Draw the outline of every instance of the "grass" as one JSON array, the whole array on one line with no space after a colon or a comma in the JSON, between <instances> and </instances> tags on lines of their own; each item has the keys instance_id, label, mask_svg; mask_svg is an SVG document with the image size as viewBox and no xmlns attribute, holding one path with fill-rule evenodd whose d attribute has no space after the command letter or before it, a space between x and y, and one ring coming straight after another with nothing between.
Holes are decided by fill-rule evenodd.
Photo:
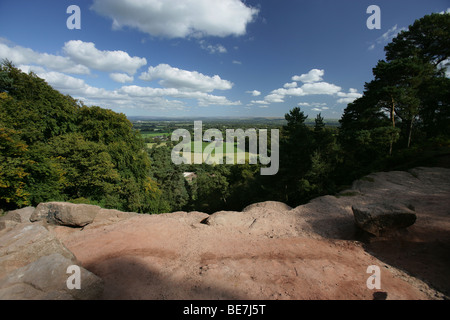
<instances>
[{"instance_id":1,"label":"grass","mask_svg":"<svg viewBox=\"0 0 450 320\"><path fill-rule=\"evenodd\" d=\"M141 133L141 136L144 138L150 137L163 136L168 136L172 133L166 132L147 132L145 133Z\"/></svg>"}]
</instances>

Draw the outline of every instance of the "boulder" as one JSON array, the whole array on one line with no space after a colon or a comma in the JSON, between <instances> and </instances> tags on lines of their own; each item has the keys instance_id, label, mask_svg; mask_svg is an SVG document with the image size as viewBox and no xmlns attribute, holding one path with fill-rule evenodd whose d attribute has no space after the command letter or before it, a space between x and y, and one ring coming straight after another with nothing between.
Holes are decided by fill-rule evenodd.
<instances>
[{"instance_id":1,"label":"boulder","mask_svg":"<svg viewBox=\"0 0 450 320\"><path fill-rule=\"evenodd\" d=\"M250 227L254 220L254 219L250 214L246 214L241 212L229 211L220 211L214 213L204 220L204 223L210 226L224 226L232 228L246 228Z\"/></svg>"},{"instance_id":2,"label":"boulder","mask_svg":"<svg viewBox=\"0 0 450 320\"><path fill-rule=\"evenodd\" d=\"M49 255L54 253L58 253L67 258L76 261L75 257L62 243L59 239L42 225L29 223L31 224L16 224L13 228L0 231L0 278L9 272L33 262L44 256Z\"/></svg>"},{"instance_id":3,"label":"boulder","mask_svg":"<svg viewBox=\"0 0 450 320\"><path fill-rule=\"evenodd\" d=\"M371 203L373 204L363 204L353 205L352 208L356 225L360 228L376 236L380 236L388 232L404 229L414 224L416 220L416 213L406 206L401 204Z\"/></svg>"},{"instance_id":4,"label":"boulder","mask_svg":"<svg viewBox=\"0 0 450 320\"><path fill-rule=\"evenodd\" d=\"M261 202L250 205L246 207L241 211L245 212L257 209L269 209L274 211L281 212L288 211L292 209L291 207L284 203L275 201L264 201L266 202Z\"/></svg>"},{"instance_id":5,"label":"boulder","mask_svg":"<svg viewBox=\"0 0 450 320\"><path fill-rule=\"evenodd\" d=\"M19 223L25 223L30 222L30 218L33 213L35 209L34 207L26 207L24 208L11 211L10 211L5 215L0 218L0 220L5 221L5 220L12 221Z\"/></svg>"},{"instance_id":6,"label":"boulder","mask_svg":"<svg viewBox=\"0 0 450 320\"><path fill-rule=\"evenodd\" d=\"M52 254L45 256L29 264L10 273L0 280L0 300L20 300L25 299L29 300L33 299L46 300L70 300L74 299L85 300L99 299L103 291L103 281L98 277L84 268L80 267L80 289L75 288L69 289L67 283L73 272L67 272L69 266L74 265L74 261L65 257L57 252Z\"/></svg>"},{"instance_id":7,"label":"boulder","mask_svg":"<svg viewBox=\"0 0 450 320\"><path fill-rule=\"evenodd\" d=\"M47 223L53 224L74 227L83 227L91 223L95 218L101 208L98 206L83 204L76 204L60 202L51 202L47 203L43 203L39 204L29 219L33 222L46 219Z\"/></svg>"}]
</instances>

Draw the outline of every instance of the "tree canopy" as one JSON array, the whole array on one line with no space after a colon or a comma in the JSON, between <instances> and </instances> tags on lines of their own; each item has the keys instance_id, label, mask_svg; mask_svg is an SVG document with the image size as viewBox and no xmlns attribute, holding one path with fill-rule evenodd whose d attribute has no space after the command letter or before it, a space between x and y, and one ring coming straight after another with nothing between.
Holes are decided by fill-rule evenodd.
<instances>
[{"instance_id":1,"label":"tree canopy","mask_svg":"<svg viewBox=\"0 0 450 320\"><path fill-rule=\"evenodd\" d=\"M9 61L3 61L0 70L0 206L10 208L32 205L45 201L58 200L91 203L118 209L141 212L158 211L158 204L161 193L155 181L150 178L150 159L144 148L144 142L125 115L95 106L88 107L68 96L62 95L33 73L26 74L17 69Z\"/></svg>"}]
</instances>

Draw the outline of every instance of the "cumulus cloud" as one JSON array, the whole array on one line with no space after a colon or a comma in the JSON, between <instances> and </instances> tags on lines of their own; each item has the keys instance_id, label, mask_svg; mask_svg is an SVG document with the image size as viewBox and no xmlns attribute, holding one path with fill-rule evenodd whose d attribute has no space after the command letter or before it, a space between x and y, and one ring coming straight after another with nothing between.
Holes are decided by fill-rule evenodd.
<instances>
[{"instance_id":1,"label":"cumulus cloud","mask_svg":"<svg viewBox=\"0 0 450 320\"><path fill-rule=\"evenodd\" d=\"M111 79L117 82L121 83L132 82L134 81L134 77L127 74L121 73L112 73L109 75Z\"/></svg>"},{"instance_id":2,"label":"cumulus cloud","mask_svg":"<svg viewBox=\"0 0 450 320\"><path fill-rule=\"evenodd\" d=\"M47 72L42 69L24 66L23 69L34 71L40 77L44 79L54 88L65 94L69 94L76 98L88 103L109 107L114 106L119 108L123 107L132 108L140 108L147 109L151 107L167 107L181 109L186 107L185 102L173 99L176 98L196 100L199 107L206 107L212 105L221 105L225 106L240 105L241 101L231 101L223 96L218 96L196 91L185 91L175 88L159 88L145 87L133 85L125 86L115 90L108 90L88 85L84 80L77 78L58 72Z\"/></svg>"},{"instance_id":3,"label":"cumulus cloud","mask_svg":"<svg viewBox=\"0 0 450 320\"><path fill-rule=\"evenodd\" d=\"M283 87L286 88L294 88L298 86L297 82L292 82L290 83L285 83Z\"/></svg>"},{"instance_id":4,"label":"cumulus cloud","mask_svg":"<svg viewBox=\"0 0 450 320\"><path fill-rule=\"evenodd\" d=\"M27 65L34 64L42 66L55 71L76 74L89 74L90 70L87 66L73 62L70 58L51 54L37 52L29 48L18 46L11 47L3 43L0 43L0 57L9 59L11 61L16 65Z\"/></svg>"},{"instance_id":5,"label":"cumulus cloud","mask_svg":"<svg viewBox=\"0 0 450 320\"><path fill-rule=\"evenodd\" d=\"M239 105L242 103L239 101L235 102L229 101L226 97L222 96L217 96L197 91L186 91L180 90L176 88L161 88L143 87L134 85L132 86L126 86L121 88L119 92L124 93L132 97L160 97L164 96L169 97L189 99L198 99L198 106L221 105Z\"/></svg>"},{"instance_id":6,"label":"cumulus cloud","mask_svg":"<svg viewBox=\"0 0 450 320\"><path fill-rule=\"evenodd\" d=\"M255 104L266 105L270 104L270 103L264 100L252 100L251 103L251 105Z\"/></svg>"},{"instance_id":7,"label":"cumulus cloud","mask_svg":"<svg viewBox=\"0 0 450 320\"><path fill-rule=\"evenodd\" d=\"M304 84L301 88L303 92L303 95L332 95L336 94L341 91L342 88L333 84L332 84L325 82L316 82L314 83L308 83Z\"/></svg>"},{"instance_id":8,"label":"cumulus cloud","mask_svg":"<svg viewBox=\"0 0 450 320\"><path fill-rule=\"evenodd\" d=\"M362 96L362 94L358 93L357 89L351 88L350 89L348 93L340 92L337 93L338 97L342 97L336 102L338 103L342 103L347 104L351 103Z\"/></svg>"},{"instance_id":9,"label":"cumulus cloud","mask_svg":"<svg viewBox=\"0 0 450 320\"><path fill-rule=\"evenodd\" d=\"M251 91L247 91L245 92L253 95L251 96L257 97L255 96L260 96L261 94L261 92L257 90L253 90Z\"/></svg>"},{"instance_id":10,"label":"cumulus cloud","mask_svg":"<svg viewBox=\"0 0 450 320\"><path fill-rule=\"evenodd\" d=\"M94 0L91 9L103 16L113 19L113 29L119 29L125 26L135 28L150 35L171 38L182 38L192 36L196 37L209 36L216 36L223 37L233 35L238 36L246 34L247 24L251 23L258 14L259 10L246 5L240 0Z\"/></svg>"},{"instance_id":11,"label":"cumulus cloud","mask_svg":"<svg viewBox=\"0 0 450 320\"><path fill-rule=\"evenodd\" d=\"M117 71L126 73L132 75L136 73L138 69L147 64L146 58L132 57L127 53L123 51L104 51L98 50L93 42L85 42L78 40L72 40L65 43L63 50L67 56L74 61L80 64L88 67L94 69L107 72L112 72Z\"/></svg>"},{"instance_id":12,"label":"cumulus cloud","mask_svg":"<svg viewBox=\"0 0 450 320\"><path fill-rule=\"evenodd\" d=\"M155 67L149 67L147 72L143 72L139 78L142 80L151 81L161 79L159 83L166 88L175 88L187 90L206 92L210 92L214 90L228 90L232 88L234 84L229 81L221 79L217 74L211 77L204 75L196 71L188 71L173 67L167 64L161 64Z\"/></svg>"},{"instance_id":13,"label":"cumulus cloud","mask_svg":"<svg viewBox=\"0 0 450 320\"><path fill-rule=\"evenodd\" d=\"M338 103L346 103L351 102L363 95L358 93L356 89L351 88L348 93L342 92L342 87L323 81L324 70L312 69L308 73L292 77L293 82L284 84L283 88L279 88L272 91L263 100L266 104L275 103L281 103L285 102L286 97L299 97L317 95L335 96L339 97ZM313 106L317 109L324 110L328 108L316 103L315 105L305 102L299 102L298 106ZM297 81L300 81L304 83L299 87ZM252 101L252 103L256 103L256 101Z\"/></svg>"},{"instance_id":14,"label":"cumulus cloud","mask_svg":"<svg viewBox=\"0 0 450 320\"><path fill-rule=\"evenodd\" d=\"M293 76L292 79L294 81L300 81L304 83L311 83L315 82L322 81L324 74L324 70L315 69L311 69L307 74L303 74L299 76L297 75Z\"/></svg>"},{"instance_id":15,"label":"cumulus cloud","mask_svg":"<svg viewBox=\"0 0 450 320\"><path fill-rule=\"evenodd\" d=\"M120 51L98 51L92 43L87 46L81 42L68 42L64 48L68 57L57 56L37 53L30 49L19 47L10 47L0 41L0 58L7 58L17 65L24 72L33 72L63 94L68 94L88 105L99 105L106 108L125 108L129 109L138 108L144 110L156 109L165 110L186 110L189 106L196 105L202 107L213 105L232 106L241 105L241 101L229 101L227 97L208 94L214 90L227 90L232 88L233 84L229 81L223 80L218 76L209 77L195 71L186 71L166 65L160 65L140 75L146 80L157 79L166 87L162 88L143 87L132 85L126 86L113 90L89 85L86 81L55 70L55 68L59 68L67 72L71 68L76 67L88 73L90 69L86 66L77 64L72 60L77 58L75 54L75 47L85 48L85 56L93 56L98 55L98 59L108 60L114 57L118 59L117 66L113 68L108 61L99 62L95 64L89 64L91 68L107 71L111 79L119 83L134 82L133 74L140 65L147 62L139 58L131 58L127 53ZM115 68L127 72L109 72ZM60 60L66 64L60 65Z\"/></svg>"}]
</instances>

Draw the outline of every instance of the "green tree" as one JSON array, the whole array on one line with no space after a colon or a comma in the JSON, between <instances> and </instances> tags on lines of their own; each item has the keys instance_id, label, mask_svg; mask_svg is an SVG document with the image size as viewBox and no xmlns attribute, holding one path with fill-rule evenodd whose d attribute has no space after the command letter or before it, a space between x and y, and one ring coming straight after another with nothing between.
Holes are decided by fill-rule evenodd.
<instances>
[{"instance_id":1,"label":"green tree","mask_svg":"<svg viewBox=\"0 0 450 320\"><path fill-rule=\"evenodd\" d=\"M23 157L27 150L27 146L24 142L20 140L19 135L17 131L2 127L0 126L0 207L7 208L12 208L16 205L22 206L30 204L30 195L26 190L25 178L28 174L24 168L29 164L29 161Z\"/></svg>"}]
</instances>

